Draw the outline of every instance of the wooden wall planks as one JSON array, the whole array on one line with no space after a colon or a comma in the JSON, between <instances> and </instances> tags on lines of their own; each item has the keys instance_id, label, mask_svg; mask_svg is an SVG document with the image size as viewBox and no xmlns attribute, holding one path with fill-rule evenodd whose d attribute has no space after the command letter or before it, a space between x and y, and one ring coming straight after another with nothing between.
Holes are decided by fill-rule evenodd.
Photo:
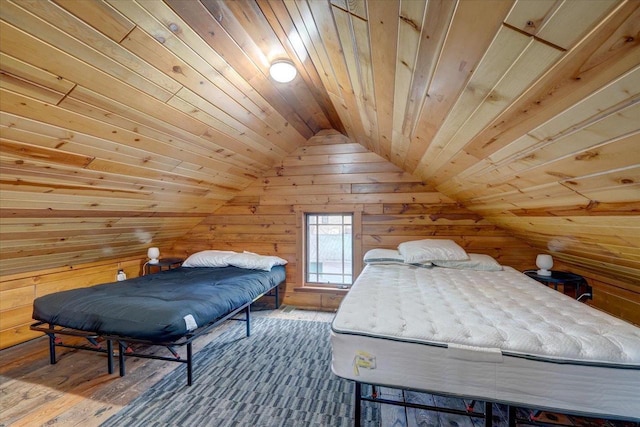
<instances>
[{"instance_id":1,"label":"wooden wall planks","mask_svg":"<svg viewBox=\"0 0 640 427\"><path fill-rule=\"evenodd\" d=\"M309 140L308 144L298 149L282 160L282 166L273 169L203 221L173 247L172 252L185 256L198 250L209 249L245 250L280 256L288 260L287 275L286 302L327 309L338 307L340 292L329 293L300 291L298 256L300 245L297 240L298 214L299 210L324 211L329 207L333 209L362 209L361 252L355 255L361 258L367 250L377 247L395 248L402 241L429 237L454 239L470 252L490 254L504 264L520 269L529 268L535 258L536 250L438 192L375 154L362 152L362 147L334 131L324 131ZM359 170L349 170L351 165L361 165ZM382 169L381 164L389 165Z\"/></svg>"},{"instance_id":2,"label":"wooden wall planks","mask_svg":"<svg viewBox=\"0 0 640 427\"><path fill-rule=\"evenodd\" d=\"M88 263L81 263L67 267L46 269L40 268L34 272L0 276L0 349L6 348L28 340L42 336L42 334L31 331L29 327L34 321L31 316L33 309L33 299L54 292L96 285L102 283L114 281L117 270L122 269L130 279L142 274L144 258L124 258Z\"/></svg>"}]
</instances>

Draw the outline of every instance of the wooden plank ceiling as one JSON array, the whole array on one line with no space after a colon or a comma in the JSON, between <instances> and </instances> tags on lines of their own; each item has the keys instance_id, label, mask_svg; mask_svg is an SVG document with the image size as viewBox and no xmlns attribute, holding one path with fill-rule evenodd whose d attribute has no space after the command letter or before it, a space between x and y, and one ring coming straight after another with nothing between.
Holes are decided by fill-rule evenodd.
<instances>
[{"instance_id":1,"label":"wooden plank ceiling","mask_svg":"<svg viewBox=\"0 0 640 427\"><path fill-rule=\"evenodd\" d=\"M3 274L144 253L150 244L161 246L181 236L322 129L334 129L517 236L570 262L640 281L640 2L633 0L428 0L236 1L0 0L1 249ZM277 84L268 77L269 63L280 58L290 58L300 74L289 84Z\"/></svg>"}]
</instances>

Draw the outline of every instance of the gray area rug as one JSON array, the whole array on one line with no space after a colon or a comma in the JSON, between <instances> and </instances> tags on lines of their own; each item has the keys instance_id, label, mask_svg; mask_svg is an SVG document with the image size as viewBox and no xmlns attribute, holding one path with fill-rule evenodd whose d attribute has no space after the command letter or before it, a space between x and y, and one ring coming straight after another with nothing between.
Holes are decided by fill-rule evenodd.
<instances>
[{"instance_id":1,"label":"gray area rug","mask_svg":"<svg viewBox=\"0 0 640 427\"><path fill-rule=\"evenodd\" d=\"M329 340L330 323L321 322L260 318L252 319L252 336L246 339L244 324L231 328L195 355L194 368L194 383L190 388L186 384L186 367L182 365L101 425L105 426L263 426L267 427L330 426L352 426L354 386L352 382L337 377L330 371L331 351ZM379 411L372 405L363 405L363 420L369 426L379 425Z\"/></svg>"}]
</instances>

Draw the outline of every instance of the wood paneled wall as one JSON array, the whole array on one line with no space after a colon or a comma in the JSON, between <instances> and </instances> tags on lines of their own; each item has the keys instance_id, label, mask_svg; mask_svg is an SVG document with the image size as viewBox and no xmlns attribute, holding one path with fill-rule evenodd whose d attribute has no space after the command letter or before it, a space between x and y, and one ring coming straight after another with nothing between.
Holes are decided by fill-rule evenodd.
<instances>
[{"instance_id":1,"label":"wood paneled wall","mask_svg":"<svg viewBox=\"0 0 640 427\"><path fill-rule=\"evenodd\" d=\"M555 259L553 268L565 271L570 271L582 275L587 281L592 288L592 298L589 302L590 305L635 324L640 326L640 293L635 281L631 281L627 278L607 272L603 272L602 269L586 267L575 263L568 263L553 254Z\"/></svg>"},{"instance_id":2,"label":"wood paneled wall","mask_svg":"<svg viewBox=\"0 0 640 427\"><path fill-rule=\"evenodd\" d=\"M42 333L30 331L28 326L34 322L32 318L33 300L37 297L60 291L91 286L102 283L114 281L118 270L121 269L126 273L128 278L138 277L142 272L142 266L146 259L138 258L122 258L50 269L4 276L0 277L0 349L8 347L24 341L42 336Z\"/></svg>"},{"instance_id":3,"label":"wood paneled wall","mask_svg":"<svg viewBox=\"0 0 640 427\"><path fill-rule=\"evenodd\" d=\"M362 233L354 237L360 240L363 253L374 247L395 248L402 241L423 238L450 238L462 245L468 252L485 253L493 256L503 264L522 269L531 267L536 253L532 247L488 222L384 159L334 131L322 131L305 145L283 159L280 165L270 171L206 219L175 245L171 252L185 256L198 250L215 249L245 250L280 256L288 260L286 302L320 308L336 308L340 300L340 292L329 293L300 291L297 237L298 211L322 211L327 208L348 210L358 209L362 210Z\"/></svg>"}]
</instances>

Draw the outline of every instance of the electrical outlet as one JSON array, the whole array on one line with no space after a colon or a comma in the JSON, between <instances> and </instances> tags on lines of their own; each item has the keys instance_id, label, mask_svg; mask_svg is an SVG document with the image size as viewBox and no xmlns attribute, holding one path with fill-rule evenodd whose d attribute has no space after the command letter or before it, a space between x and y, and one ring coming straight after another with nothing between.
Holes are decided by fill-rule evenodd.
<instances>
[{"instance_id":1,"label":"electrical outlet","mask_svg":"<svg viewBox=\"0 0 640 427\"><path fill-rule=\"evenodd\" d=\"M116 277L116 280L119 281L123 281L127 279L125 272L122 270L118 270Z\"/></svg>"}]
</instances>

